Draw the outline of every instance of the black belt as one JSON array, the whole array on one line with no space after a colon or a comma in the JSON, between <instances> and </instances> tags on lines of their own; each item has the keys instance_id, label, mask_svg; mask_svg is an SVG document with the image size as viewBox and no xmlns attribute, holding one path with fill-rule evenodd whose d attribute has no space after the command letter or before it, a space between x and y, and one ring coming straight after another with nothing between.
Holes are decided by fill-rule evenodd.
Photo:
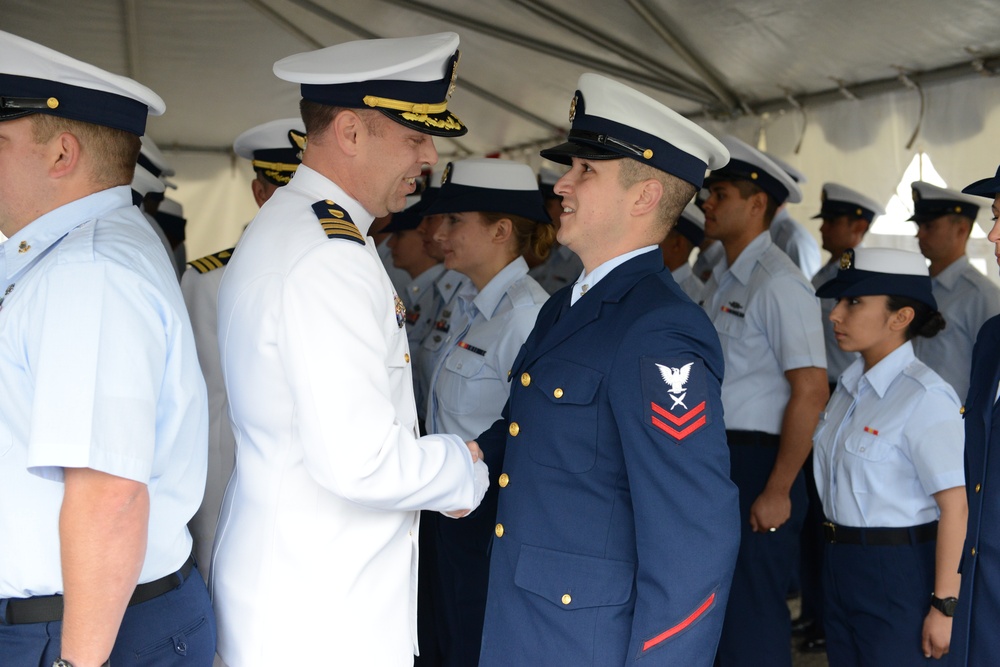
<instances>
[{"instance_id":1,"label":"black belt","mask_svg":"<svg viewBox=\"0 0 1000 667\"><path fill-rule=\"evenodd\" d=\"M3 623L9 625L61 621L63 616L63 595L52 595L8 600L5 618L0 619ZM148 583L137 585L129 601L128 606L140 604L158 597L179 587L186 579L194 566L193 555L189 557L178 571Z\"/></svg>"},{"instance_id":2,"label":"black belt","mask_svg":"<svg viewBox=\"0 0 1000 667\"><path fill-rule=\"evenodd\" d=\"M866 528L846 527L827 522L822 523L826 542L846 544L874 546L891 546L914 545L934 541L937 536L938 521L911 527L887 528Z\"/></svg>"},{"instance_id":3,"label":"black belt","mask_svg":"<svg viewBox=\"0 0 1000 667\"><path fill-rule=\"evenodd\" d=\"M726 430L726 435L728 444L738 446L758 446L777 447L780 442L780 436L768 433L757 431L733 430Z\"/></svg>"}]
</instances>

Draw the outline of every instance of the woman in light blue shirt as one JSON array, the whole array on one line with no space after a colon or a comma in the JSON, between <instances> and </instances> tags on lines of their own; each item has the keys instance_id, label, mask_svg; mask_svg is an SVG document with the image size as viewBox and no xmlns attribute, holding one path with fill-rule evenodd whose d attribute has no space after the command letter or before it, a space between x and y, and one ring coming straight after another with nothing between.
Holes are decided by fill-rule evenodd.
<instances>
[{"instance_id":1,"label":"woman in light blue shirt","mask_svg":"<svg viewBox=\"0 0 1000 667\"><path fill-rule=\"evenodd\" d=\"M549 296L529 274L523 255L528 249L545 258L556 238L533 172L527 165L499 159L470 159L450 164L445 172L441 190L425 215L446 214L446 219L434 234L445 252L445 266L470 278L458 292L456 310L451 317L452 341L437 364L431 382L427 419L428 433L454 433L471 441L498 419L509 395L508 375L514 359L534 325L538 312ZM507 482L494 476L487 496L474 516L456 521L438 519L437 630L444 665L469 666L478 662L489 571L488 545L494 529L498 486ZM487 463L499 473L504 452L487 452Z\"/></svg>"},{"instance_id":2,"label":"woman in light blue shirt","mask_svg":"<svg viewBox=\"0 0 1000 667\"><path fill-rule=\"evenodd\" d=\"M823 581L828 659L831 667L850 665L924 665L947 653L950 642L952 618L960 581L958 567L967 516L963 464L964 431L958 398L951 386L913 355L912 337L932 337L945 326L932 294L926 262L917 253L883 248L858 248L844 252L837 276L817 289L817 297L839 299L830 316L839 347L862 355L842 375L814 435L814 474L826 519Z\"/></svg>"}]
</instances>

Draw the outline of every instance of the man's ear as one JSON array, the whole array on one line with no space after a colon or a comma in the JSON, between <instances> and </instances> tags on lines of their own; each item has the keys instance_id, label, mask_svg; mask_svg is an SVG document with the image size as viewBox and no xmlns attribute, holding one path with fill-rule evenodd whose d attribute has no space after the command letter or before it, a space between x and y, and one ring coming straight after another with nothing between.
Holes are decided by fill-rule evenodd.
<instances>
[{"instance_id":1,"label":"man's ear","mask_svg":"<svg viewBox=\"0 0 1000 667\"><path fill-rule=\"evenodd\" d=\"M323 133L326 137L332 132L333 137L343 152L348 155L353 156L359 152L359 141L364 130L362 126L363 122L360 116L352 110L346 109L339 112L331 123L329 128Z\"/></svg>"},{"instance_id":2,"label":"man's ear","mask_svg":"<svg viewBox=\"0 0 1000 667\"><path fill-rule=\"evenodd\" d=\"M47 143L46 150L49 161L49 176L54 179L63 178L74 172L80 162L82 147L76 136L69 132L62 132Z\"/></svg>"},{"instance_id":3,"label":"man's ear","mask_svg":"<svg viewBox=\"0 0 1000 667\"><path fill-rule=\"evenodd\" d=\"M655 211L659 205L664 194L662 185L658 179L648 179L635 185L638 189L632 207L632 214L635 216L640 216L648 214Z\"/></svg>"}]
</instances>

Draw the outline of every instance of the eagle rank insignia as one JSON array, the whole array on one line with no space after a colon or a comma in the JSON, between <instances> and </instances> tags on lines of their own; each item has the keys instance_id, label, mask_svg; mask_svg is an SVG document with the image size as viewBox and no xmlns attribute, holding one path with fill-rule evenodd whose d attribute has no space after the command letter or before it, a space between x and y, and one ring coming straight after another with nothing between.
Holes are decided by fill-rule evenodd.
<instances>
[{"instance_id":1,"label":"eagle rank insignia","mask_svg":"<svg viewBox=\"0 0 1000 667\"><path fill-rule=\"evenodd\" d=\"M704 368L701 362L678 359L653 359L645 357L641 360L643 392L647 425L660 431L679 443L699 431L709 423L708 405L704 380Z\"/></svg>"}]
</instances>

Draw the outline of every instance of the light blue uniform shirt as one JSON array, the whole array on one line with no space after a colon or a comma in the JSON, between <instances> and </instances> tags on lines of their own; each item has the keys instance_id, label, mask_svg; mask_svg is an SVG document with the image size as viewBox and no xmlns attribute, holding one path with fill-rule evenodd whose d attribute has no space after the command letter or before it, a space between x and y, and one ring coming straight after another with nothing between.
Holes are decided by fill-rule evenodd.
<instances>
[{"instance_id":1,"label":"light blue uniform shirt","mask_svg":"<svg viewBox=\"0 0 1000 667\"><path fill-rule=\"evenodd\" d=\"M934 337L914 339L915 354L950 384L963 402L967 396L971 371L972 351L979 330L986 320L1000 313L1000 290L987 278L972 266L967 257L963 255L932 279L932 292L947 326Z\"/></svg>"},{"instance_id":2,"label":"light blue uniform shirt","mask_svg":"<svg viewBox=\"0 0 1000 667\"><path fill-rule=\"evenodd\" d=\"M834 334L833 323L828 318L839 300L826 297L826 299L820 299L821 312L824 335L828 380L830 384L835 384L841 375L860 355L856 352L846 352L839 347ZM841 257L836 257L820 269L812 279L812 286L817 289L837 276Z\"/></svg>"},{"instance_id":3,"label":"light blue uniform shirt","mask_svg":"<svg viewBox=\"0 0 1000 667\"><path fill-rule=\"evenodd\" d=\"M705 284L693 274L691 264L686 262L671 272L672 277L686 295L696 304L700 304L704 294L705 288Z\"/></svg>"},{"instance_id":4,"label":"light blue uniform shirt","mask_svg":"<svg viewBox=\"0 0 1000 667\"><path fill-rule=\"evenodd\" d=\"M0 247L0 343L0 578L0 598L62 593L58 523L63 494L63 468L85 467L147 484L150 504L148 544L138 583L155 580L179 569L191 551L191 538L185 525L199 507L205 485L207 458L207 398L188 315L170 259L132 200L129 187L114 187L75 201L37 218Z\"/></svg>"},{"instance_id":5,"label":"light blue uniform shirt","mask_svg":"<svg viewBox=\"0 0 1000 667\"><path fill-rule=\"evenodd\" d=\"M467 323L464 312L459 308L459 296L462 288L469 280L465 275L453 270L448 270L434 283L435 303L435 312L432 326L420 343L413 366L415 385L423 387L422 396L423 403L418 404L418 412L425 421L428 410L430 384L435 370L455 337L463 331Z\"/></svg>"},{"instance_id":6,"label":"light blue uniform shirt","mask_svg":"<svg viewBox=\"0 0 1000 667\"><path fill-rule=\"evenodd\" d=\"M915 357L910 342L906 342L865 373L863 359L858 359L845 371L815 431L813 461L816 483L826 517L836 524L855 527L909 527L937 520L940 513L933 494L943 490L964 485L963 455L964 449L964 427L957 395L938 375Z\"/></svg>"},{"instance_id":7,"label":"light blue uniform shirt","mask_svg":"<svg viewBox=\"0 0 1000 667\"><path fill-rule=\"evenodd\" d=\"M427 427L429 433L454 433L465 439L474 439L498 419L509 394L508 373L519 350L534 326L538 313L549 295L528 274L526 261L519 256L504 268L477 294L470 281L461 290L458 303L467 316L465 332L460 332L437 367L431 386L431 400Z\"/></svg>"},{"instance_id":8,"label":"light blue uniform shirt","mask_svg":"<svg viewBox=\"0 0 1000 667\"><path fill-rule=\"evenodd\" d=\"M821 268L821 257L819 245L814 237L802 224L794 220L784 208L777 212L772 221L769 228L772 240L776 246L785 252L800 269L806 278L810 279Z\"/></svg>"},{"instance_id":9,"label":"light blue uniform shirt","mask_svg":"<svg viewBox=\"0 0 1000 667\"><path fill-rule=\"evenodd\" d=\"M420 362L419 358L422 353L421 344L428 334L434 327L436 315L440 305L439 294L435 289L435 284L445 271L444 264L436 264L413 279L406 287L407 298L406 315L406 328L409 348L413 357L412 363L415 399L419 418L424 419L430 378L422 376L418 371Z\"/></svg>"},{"instance_id":10,"label":"light blue uniform shirt","mask_svg":"<svg viewBox=\"0 0 1000 667\"><path fill-rule=\"evenodd\" d=\"M727 429L757 431L780 436L782 419L792 391L784 373L790 370L809 367L825 368L825 355L819 303L812 287L786 254L774 246L768 233L764 231L744 249L731 267L724 258L715 268L707 284L703 305L719 334L726 365L722 394Z\"/></svg>"}]
</instances>

